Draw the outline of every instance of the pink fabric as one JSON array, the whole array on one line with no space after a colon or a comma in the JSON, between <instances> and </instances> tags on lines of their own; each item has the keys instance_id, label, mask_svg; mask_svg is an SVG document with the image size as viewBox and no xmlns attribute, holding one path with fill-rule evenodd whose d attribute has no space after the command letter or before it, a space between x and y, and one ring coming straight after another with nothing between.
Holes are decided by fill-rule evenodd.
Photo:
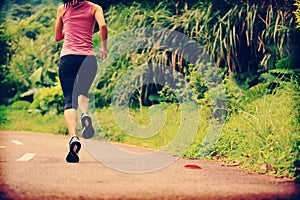
<instances>
[{"instance_id":1,"label":"pink fabric","mask_svg":"<svg viewBox=\"0 0 300 200\"><path fill-rule=\"evenodd\" d=\"M65 8L64 15L63 13L62 19L64 26L64 41L60 56L69 55L71 54L76 55L95 55L93 47L92 37L94 29L95 21L94 17L92 13L92 3L84 1L77 4L73 6L71 5Z\"/></svg>"}]
</instances>

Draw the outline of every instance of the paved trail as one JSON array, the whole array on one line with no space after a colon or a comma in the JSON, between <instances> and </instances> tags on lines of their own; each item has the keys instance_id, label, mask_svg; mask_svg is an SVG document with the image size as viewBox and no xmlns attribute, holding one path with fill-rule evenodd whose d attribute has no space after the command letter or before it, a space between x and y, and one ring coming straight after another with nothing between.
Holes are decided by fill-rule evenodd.
<instances>
[{"instance_id":1,"label":"paved trail","mask_svg":"<svg viewBox=\"0 0 300 200\"><path fill-rule=\"evenodd\" d=\"M80 152L81 163L73 164L65 163L65 156L67 152L67 147L68 137L64 136L45 134L16 132L8 131L0 131L0 165L1 171L0 188L0 199L296 199L300 197L300 190L299 185L287 181L283 179L278 179L263 175L249 174L235 167L225 167L218 163L195 160L191 161L182 159L177 159L168 166L156 171L145 173L126 173L111 168L103 164L94 158L84 146ZM112 152L110 159L110 163L118 163L122 166L130 166L134 160L129 160L127 164L125 158L119 158ZM183 167L188 164L200 165L202 169L190 169ZM126 151L143 151L135 148L120 145L120 148L126 148ZM100 146L105 146L105 143L99 143Z\"/></svg>"}]
</instances>

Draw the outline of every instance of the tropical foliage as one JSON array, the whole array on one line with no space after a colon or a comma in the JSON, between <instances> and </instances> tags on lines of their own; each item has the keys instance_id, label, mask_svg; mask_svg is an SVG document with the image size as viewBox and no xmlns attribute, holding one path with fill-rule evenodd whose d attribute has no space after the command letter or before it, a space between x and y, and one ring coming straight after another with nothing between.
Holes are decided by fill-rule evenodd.
<instances>
[{"instance_id":1,"label":"tropical foliage","mask_svg":"<svg viewBox=\"0 0 300 200\"><path fill-rule=\"evenodd\" d=\"M295 0L295 6L297 6L297 10L294 12L297 20L297 28L300 28L300 1L299 0Z\"/></svg>"},{"instance_id":2,"label":"tropical foliage","mask_svg":"<svg viewBox=\"0 0 300 200\"><path fill-rule=\"evenodd\" d=\"M264 74L270 71L279 72L276 68L294 68L298 67L290 56L297 53L294 46L293 38L297 37L298 32L294 29L296 20L293 11L293 1L288 1L284 4L279 1L274 3L266 1L259 2L255 1L228 1L218 4L213 1L193 2L184 4L174 1L161 1L157 3L133 3L129 6L118 4L109 8L106 13L111 36L136 28L152 27L159 28L166 28L178 31L188 36L200 44L212 58L216 65L225 76L229 75L241 89L245 90L262 82L269 81ZM56 81L55 76L58 63L60 45L53 40L53 25L55 17L56 7L52 5L41 8L34 12L33 5L24 3L19 6L14 4L11 8L6 20L2 25L2 34L3 46L1 60L3 75L6 83L10 83L13 87L3 96L15 97L15 99L24 97L24 93L39 87L54 85ZM103 95L100 105L109 105L111 92L117 81L129 67L135 68L132 61L133 57L141 62L134 65L139 66L142 62L155 63L161 63L163 67L167 65L186 76L191 67L176 52L170 53L162 51L145 50L137 53L129 52L113 62L113 68L109 68L101 79L98 87ZM156 96L161 88L159 86L147 85L142 89L149 91L143 97L143 102L147 104L149 95ZM164 68L151 70L156 73L163 73ZM36 1L31 3L43 3L43 1ZM203 91L198 96L204 96ZM294 58L300 57L295 54ZM38 46L39 51L35 51Z\"/></svg>"}]
</instances>

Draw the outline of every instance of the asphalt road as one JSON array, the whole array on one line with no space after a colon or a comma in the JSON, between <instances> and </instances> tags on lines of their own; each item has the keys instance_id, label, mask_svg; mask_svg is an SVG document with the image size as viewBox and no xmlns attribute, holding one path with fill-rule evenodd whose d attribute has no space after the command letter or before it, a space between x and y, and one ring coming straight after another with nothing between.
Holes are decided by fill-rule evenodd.
<instances>
[{"instance_id":1,"label":"asphalt road","mask_svg":"<svg viewBox=\"0 0 300 200\"><path fill-rule=\"evenodd\" d=\"M124 145L115 145L116 148L110 148L110 143L94 141L83 141L83 146L79 154L81 161L76 164L65 163L65 158L67 150L68 137L58 135L4 131L0 131L0 166L1 170L0 187L0 199L296 199L300 199L300 185L284 179L255 174L250 174L236 167L226 167L218 163L199 160L187 160L176 158L161 152L156 153L146 150ZM190 164L200 166L202 169L192 169L183 167Z\"/></svg>"}]
</instances>

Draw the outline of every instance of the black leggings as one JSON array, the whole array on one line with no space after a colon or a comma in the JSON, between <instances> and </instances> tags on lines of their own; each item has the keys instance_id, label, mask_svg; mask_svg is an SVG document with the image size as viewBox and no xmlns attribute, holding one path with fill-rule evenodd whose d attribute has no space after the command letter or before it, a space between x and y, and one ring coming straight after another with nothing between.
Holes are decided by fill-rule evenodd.
<instances>
[{"instance_id":1,"label":"black leggings","mask_svg":"<svg viewBox=\"0 0 300 200\"><path fill-rule=\"evenodd\" d=\"M63 92L64 96L65 104L65 110L73 108L73 109L77 109L78 105L78 96L81 95L88 96L88 92L93 81L96 75L97 69L97 62L95 56L71 55L66 55L61 57L60 61L59 70L59 77Z\"/></svg>"}]
</instances>

